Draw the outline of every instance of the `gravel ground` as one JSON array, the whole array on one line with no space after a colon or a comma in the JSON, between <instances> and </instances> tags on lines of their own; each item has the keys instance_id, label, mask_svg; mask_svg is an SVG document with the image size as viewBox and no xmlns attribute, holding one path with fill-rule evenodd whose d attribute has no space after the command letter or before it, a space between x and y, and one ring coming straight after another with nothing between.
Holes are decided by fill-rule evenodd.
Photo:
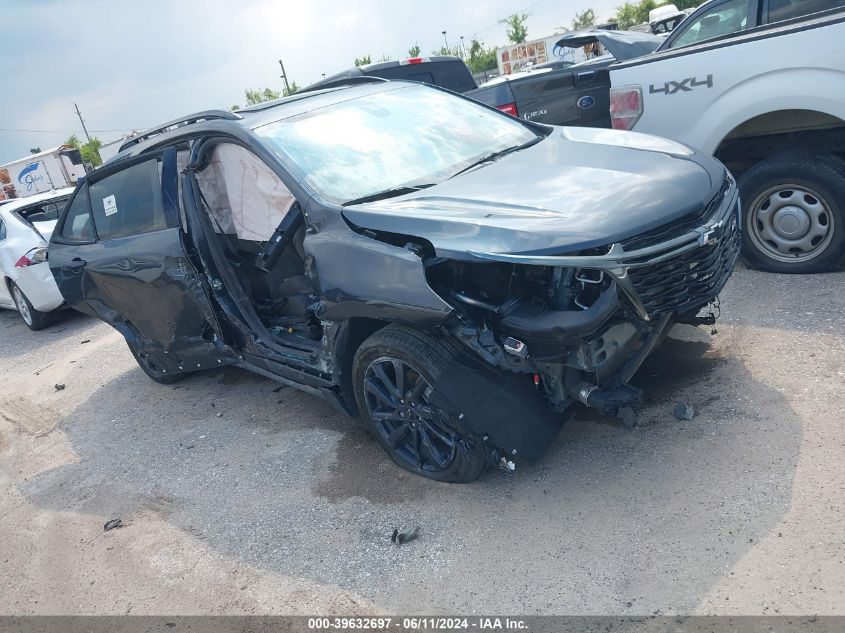
<instances>
[{"instance_id":1,"label":"gravel ground","mask_svg":"<svg viewBox=\"0 0 845 633\"><path fill-rule=\"evenodd\" d=\"M106 325L68 310L48 331L31 333L12 311L0 316L0 614L185 614L444 613L597 614L707 613L718 614L845 614L845 291L845 275L779 276L738 269L723 295L718 335L680 325L637 375L649 398L641 426L631 431L583 410L576 413L543 461L508 474L490 472L471 486L437 484L402 473L358 426L316 399L244 371L230 368L194 375L171 387L154 384L138 369L120 336ZM389 541L394 527L421 526L420 539L398 548ZM693 420L679 422L670 411L681 400L697 409ZM125 527L103 532L103 523L119 516Z\"/></svg>"}]
</instances>

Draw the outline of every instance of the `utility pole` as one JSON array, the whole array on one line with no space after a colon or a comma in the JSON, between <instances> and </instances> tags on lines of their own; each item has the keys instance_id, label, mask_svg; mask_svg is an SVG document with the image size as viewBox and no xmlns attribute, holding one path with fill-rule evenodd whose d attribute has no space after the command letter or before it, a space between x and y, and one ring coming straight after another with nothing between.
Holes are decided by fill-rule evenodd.
<instances>
[{"instance_id":1,"label":"utility pole","mask_svg":"<svg viewBox=\"0 0 845 633\"><path fill-rule=\"evenodd\" d=\"M464 43L464 36L460 36L461 48L463 52L463 57L465 60L466 56L466 51Z\"/></svg>"},{"instance_id":2,"label":"utility pole","mask_svg":"<svg viewBox=\"0 0 845 633\"><path fill-rule=\"evenodd\" d=\"M448 52L449 47L447 38L446 37L447 31L443 29L442 34L444 38L445 46Z\"/></svg>"},{"instance_id":3,"label":"utility pole","mask_svg":"<svg viewBox=\"0 0 845 633\"><path fill-rule=\"evenodd\" d=\"M289 91L289 85L288 80L286 76L286 72L283 63L281 59L278 59L282 72L281 77L284 82L285 86L285 93L287 94Z\"/></svg>"},{"instance_id":4,"label":"utility pole","mask_svg":"<svg viewBox=\"0 0 845 633\"><path fill-rule=\"evenodd\" d=\"M77 104L75 103L74 102L75 109L83 128L86 137L89 144L91 142L91 138L87 131L84 120L83 119Z\"/></svg>"}]
</instances>

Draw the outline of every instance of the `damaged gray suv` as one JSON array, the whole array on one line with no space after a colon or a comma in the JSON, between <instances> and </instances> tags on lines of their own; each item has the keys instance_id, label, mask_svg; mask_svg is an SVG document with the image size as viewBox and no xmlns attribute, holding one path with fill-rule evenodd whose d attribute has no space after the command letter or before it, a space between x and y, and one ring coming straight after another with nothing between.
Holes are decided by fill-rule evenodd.
<instances>
[{"instance_id":1,"label":"damaged gray suv","mask_svg":"<svg viewBox=\"0 0 845 633\"><path fill-rule=\"evenodd\" d=\"M140 367L156 382L170 382L189 372L234 364L323 398L347 415L360 417L397 465L439 481L464 482L477 478L489 463L511 469L516 461L540 459L558 432L568 410L576 401L633 424L642 395L628 381L674 323L707 324L715 317L706 310L729 278L739 249L737 192L733 180L719 162L672 141L629 132L546 126L523 121L433 86L360 78L352 83L231 112L209 111L166 124L126 142L115 159L86 178L68 204L52 236L48 261L66 302L120 330Z\"/></svg>"}]
</instances>

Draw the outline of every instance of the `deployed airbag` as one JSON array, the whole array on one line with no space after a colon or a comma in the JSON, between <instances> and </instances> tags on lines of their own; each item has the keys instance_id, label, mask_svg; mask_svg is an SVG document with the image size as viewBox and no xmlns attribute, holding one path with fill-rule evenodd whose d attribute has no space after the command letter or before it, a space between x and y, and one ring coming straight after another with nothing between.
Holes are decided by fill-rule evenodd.
<instances>
[{"instance_id":1,"label":"deployed airbag","mask_svg":"<svg viewBox=\"0 0 845 633\"><path fill-rule=\"evenodd\" d=\"M269 240L294 203L294 196L271 169L260 159L247 149L232 143L222 143L215 146L207 166L197 174L197 180L211 215L222 233L236 235L239 239L263 242Z\"/></svg>"}]
</instances>

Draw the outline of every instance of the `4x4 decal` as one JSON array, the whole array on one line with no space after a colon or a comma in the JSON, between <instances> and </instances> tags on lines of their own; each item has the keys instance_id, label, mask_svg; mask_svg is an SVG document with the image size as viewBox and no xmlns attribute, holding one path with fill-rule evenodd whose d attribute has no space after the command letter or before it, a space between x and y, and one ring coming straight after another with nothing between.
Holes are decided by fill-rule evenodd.
<instances>
[{"instance_id":1,"label":"4x4 decal","mask_svg":"<svg viewBox=\"0 0 845 633\"><path fill-rule=\"evenodd\" d=\"M667 81L662 87L658 88L652 83L649 87L649 94L655 94L662 93L666 95L674 94L680 92L688 92L693 90L694 88L704 86L708 88L713 88L713 78L712 74L708 74L704 80L699 80L695 77L691 77L678 81Z\"/></svg>"}]
</instances>

